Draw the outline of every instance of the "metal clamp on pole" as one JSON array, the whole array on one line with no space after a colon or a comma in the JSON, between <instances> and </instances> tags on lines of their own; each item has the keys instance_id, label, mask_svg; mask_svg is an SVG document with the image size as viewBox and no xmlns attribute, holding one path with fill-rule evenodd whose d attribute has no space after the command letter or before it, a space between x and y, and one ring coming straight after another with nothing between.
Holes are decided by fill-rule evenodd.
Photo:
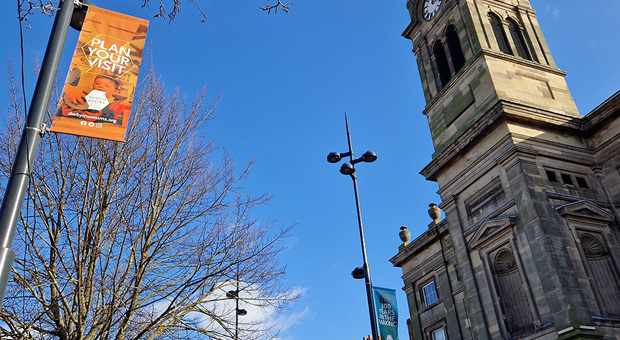
<instances>
[{"instance_id":1,"label":"metal clamp on pole","mask_svg":"<svg viewBox=\"0 0 620 340\"><path fill-rule=\"evenodd\" d=\"M44 123L41 126L41 127L39 131L41 132L39 132L42 138L47 132L51 131L50 130L50 127L46 126L48 125Z\"/></svg>"}]
</instances>

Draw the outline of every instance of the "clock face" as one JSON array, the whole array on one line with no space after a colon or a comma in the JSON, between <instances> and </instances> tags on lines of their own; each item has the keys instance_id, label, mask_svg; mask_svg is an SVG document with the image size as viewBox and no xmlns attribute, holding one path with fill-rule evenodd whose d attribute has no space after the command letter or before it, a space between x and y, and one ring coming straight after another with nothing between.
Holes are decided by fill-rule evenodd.
<instances>
[{"instance_id":1,"label":"clock face","mask_svg":"<svg viewBox=\"0 0 620 340\"><path fill-rule=\"evenodd\" d=\"M424 19L428 21L432 19L436 14L441 6L442 0L424 0L423 11L423 15Z\"/></svg>"}]
</instances>

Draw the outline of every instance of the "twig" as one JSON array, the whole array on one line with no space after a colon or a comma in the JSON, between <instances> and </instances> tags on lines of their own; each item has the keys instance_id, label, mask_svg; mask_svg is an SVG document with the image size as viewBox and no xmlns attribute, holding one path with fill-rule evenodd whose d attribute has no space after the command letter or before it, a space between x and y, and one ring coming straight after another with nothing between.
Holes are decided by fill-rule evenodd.
<instances>
[{"instance_id":1,"label":"twig","mask_svg":"<svg viewBox=\"0 0 620 340\"><path fill-rule=\"evenodd\" d=\"M267 5L264 7L258 7L261 9L268 12L269 15L273 9L276 14L279 8L280 9L287 13L289 12L289 8L291 7L293 3L286 5L282 2L284 0L277 0L277 3L274 5L269 5L269 0L267 0Z\"/></svg>"}]
</instances>

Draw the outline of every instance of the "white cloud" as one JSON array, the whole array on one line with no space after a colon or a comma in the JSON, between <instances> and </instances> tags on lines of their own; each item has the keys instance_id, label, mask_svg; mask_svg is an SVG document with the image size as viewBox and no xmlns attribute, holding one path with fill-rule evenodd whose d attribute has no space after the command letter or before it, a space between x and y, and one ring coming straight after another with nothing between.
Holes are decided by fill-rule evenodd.
<instances>
[{"instance_id":1,"label":"white cloud","mask_svg":"<svg viewBox=\"0 0 620 340\"><path fill-rule=\"evenodd\" d=\"M306 318L310 311L307 306L302 312L282 313L278 313L273 306L258 307L260 306L247 305L247 307L239 307L244 308L248 311L248 322L252 323L257 322L267 325L277 331L284 331L292 326L301 322L305 318ZM293 287L291 290L283 294L282 298L286 298L301 297L305 295L307 291L307 288L299 287Z\"/></svg>"},{"instance_id":2,"label":"white cloud","mask_svg":"<svg viewBox=\"0 0 620 340\"><path fill-rule=\"evenodd\" d=\"M294 340L294 337L292 336L287 336L285 337L276 337L272 339L274 340Z\"/></svg>"},{"instance_id":3,"label":"white cloud","mask_svg":"<svg viewBox=\"0 0 620 340\"><path fill-rule=\"evenodd\" d=\"M285 331L294 325L299 324L303 320L307 318L310 313L310 309L306 306L304 310L300 312L294 312L290 314L286 315L281 315L272 320L273 322L278 325L281 331Z\"/></svg>"},{"instance_id":4,"label":"white cloud","mask_svg":"<svg viewBox=\"0 0 620 340\"><path fill-rule=\"evenodd\" d=\"M239 309L245 309L247 314L238 316L239 328L249 330L245 332L241 331L238 337L252 339L260 333L266 332L272 335L277 335L276 340L293 340L282 333L291 327L309 318L311 311L308 307L301 311L282 310L268 303L269 300L276 301L299 298L306 294L308 288L300 287L294 287L276 297L270 297L259 289L251 286L244 287L242 282L239 294ZM226 298L226 291L233 291L237 288L231 284L221 287L208 297L212 300L204 304L205 308L215 314L222 316L224 322L234 329L236 313L236 299ZM220 333L226 333L223 326L199 312L194 312L187 315L187 320L195 320L199 322L200 326ZM163 301L152 306L150 312L155 315L168 306L169 301Z\"/></svg>"},{"instance_id":5,"label":"white cloud","mask_svg":"<svg viewBox=\"0 0 620 340\"><path fill-rule=\"evenodd\" d=\"M310 310L307 306L303 311L286 313L286 310L277 310L275 306L263 303L266 302L260 297L268 295L262 293L260 289L249 287L241 287L239 304L239 308L247 310L247 314L239 317L239 329L250 329L249 333L243 336L243 330L239 335L240 338L252 338L260 332L267 330L269 334L281 336L280 333L285 331L294 325L298 324L310 314ZM216 314L224 315L230 324L234 326L236 303L235 299L224 299L219 301L208 303L208 310L217 311ZM307 288L299 287L295 287L274 299L290 299L305 295ZM191 315L203 319L202 327L211 328L216 327L218 332L223 332L223 328L214 324L212 320L204 319L204 316L197 314ZM231 285L231 290L236 289ZM221 293L223 298L224 293L223 290ZM278 338L283 340L286 338Z\"/></svg>"},{"instance_id":6,"label":"white cloud","mask_svg":"<svg viewBox=\"0 0 620 340\"><path fill-rule=\"evenodd\" d=\"M560 10L556 7L553 7L549 5L545 7L545 11L550 12L552 13L553 17L558 18L559 18L560 14Z\"/></svg>"}]
</instances>

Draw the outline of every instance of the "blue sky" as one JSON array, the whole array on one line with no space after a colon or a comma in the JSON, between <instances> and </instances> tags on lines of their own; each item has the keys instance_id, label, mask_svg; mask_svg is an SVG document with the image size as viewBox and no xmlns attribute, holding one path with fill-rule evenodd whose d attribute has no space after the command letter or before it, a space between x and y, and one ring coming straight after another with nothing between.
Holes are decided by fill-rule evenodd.
<instances>
[{"instance_id":1,"label":"blue sky","mask_svg":"<svg viewBox=\"0 0 620 340\"><path fill-rule=\"evenodd\" d=\"M421 113L425 105L410 41L399 36L409 22L404 0L366 1L295 0L290 13L267 14L257 9L262 0L227 1L203 0L200 5L209 18L203 23L188 3L173 24L153 17L154 12L141 7L138 0L100 0L94 2L104 8L151 20L147 41L150 46L150 61L171 91L176 88L191 97L206 85L213 100L222 92L222 100L207 133L242 166L256 156L256 163L244 186L251 193L276 195L271 202L255 211L257 216L287 225L297 223L280 259L287 264L289 286L303 292L303 297L276 321L284 328L279 337L286 340L332 339L360 339L370 331L363 280L353 280L349 272L362 263L351 179L338 173L339 165L326 163L326 155L331 151L347 151L343 113L348 114L356 156L371 148L380 157L375 163L358 165L357 171L369 262L374 285L397 289L401 321L400 338L407 339L405 323L408 313L400 269L392 267L388 260L397 253L399 227L406 224L414 237L425 231L430 220L426 212L430 202L439 203L436 183L426 182L419 172L430 161L433 150L426 119ZM567 81L580 112L586 114L617 90L620 73L618 38L609 27L618 20L620 1L607 1L597 7L574 0L534 0L532 4L558 67L568 72ZM32 20L33 28L25 32L26 67L30 69L35 59L42 58L52 19L36 15ZM0 14L5 32L1 53L2 61L19 60L18 24L13 4ZM59 74L63 80L77 37L77 32L70 32ZM31 90L36 82L29 76L26 87ZM8 94L0 96L0 103L7 104ZM6 89L6 77L1 77L2 86Z\"/></svg>"}]
</instances>

